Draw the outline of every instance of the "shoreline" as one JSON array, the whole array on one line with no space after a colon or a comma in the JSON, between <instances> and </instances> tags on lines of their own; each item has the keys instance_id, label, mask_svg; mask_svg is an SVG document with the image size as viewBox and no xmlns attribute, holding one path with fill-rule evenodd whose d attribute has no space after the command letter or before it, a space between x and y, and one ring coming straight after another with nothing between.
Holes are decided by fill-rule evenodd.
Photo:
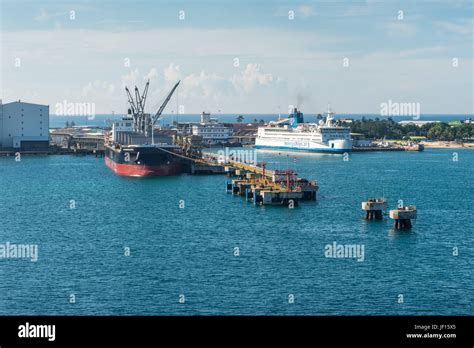
<instances>
[{"instance_id":1,"label":"shoreline","mask_svg":"<svg viewBox=\"0 0 474 348\"><path fill-rule=\"evenodd\" d=\"M61 149L63 150L47 151L31 151L9 150L0 150L0 157L6 157L15 156L18 151L22 155L46 156L53 155L68 155L79 156L92 155L96 157L104 157L104 150L82 149L74 151L75 150L71 150ZM474 143L466 143L460 144L456 143L436 142L420 142L419 144L423 145L425 149L474 149ZM402 147L382 147L378 148L372 147L353 148L353 152L374 152L378 151L389 152L398 151L417 152L418 150L407 149ZM242 147L254 147L252 146L246 145Z\"/></svg>"},{"instance_id":2,"label":"shoreline","mask_svg":"<svg viewBox=\"0 0 474 348\"><path fill-rule=\"evenodd\" d=\"M449 142L439 141L435 141L433 142L420 142L420 144L424 146L426 150L426 148L448 148L446 149L453 148L474 149L474 143L461 143Z\"/></svg>"}]
</instances>

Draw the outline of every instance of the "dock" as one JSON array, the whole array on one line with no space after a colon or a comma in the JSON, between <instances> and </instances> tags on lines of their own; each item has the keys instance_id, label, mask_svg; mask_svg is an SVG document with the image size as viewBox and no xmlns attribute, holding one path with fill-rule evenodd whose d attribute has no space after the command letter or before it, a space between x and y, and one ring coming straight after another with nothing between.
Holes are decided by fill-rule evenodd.
<instances>
[{"instance_id":1,"label":"dock","mask_svg":"<svg viewBox=\"0 0 474 348\"><path fill-rule=\"evenodd\" d=\"M265 161L259 164L260 165L235 161L229 158L222 160L218 163L218 156L213 154L206 154L208 166L219 166L223 167L225 173L232 179L226 183L226 192L236 196L241 196L248 202L258 205L266 205L285 206L292 208L298 206L300 201L315 201L318 188L316 181L312 181L299 177L295 171L290 169L284 170L267 170Z\"/></svg>"},{"instance_id":2,"label":"dock","mask_svg":"<svg viewBox=\"0 0 474 348\"><path fill-rule=\"evenodd\" d=\"M96 157L104 157L104 149L67 149L54 147L50 147L50 148L46 150L26 151L18 149L19 150L4 150L0 151L0 157L16 156L17 153L28 156L37 156L60 155L69 155L80 156L93 155Z\"/></svg>"},{"instance_id":3,"label":"dock","mask_svg":"<svg viewBox=\"0 0 474 348\"><path fill-rule=\"evenodd\" d=\"M384 146L353 146L352 151L353 152L388 152L399 151L416 152L420 152L424 150L424 146L422 144L419 144L415 145L401 145L382 147Z\"/></svg>"}]
</instances>

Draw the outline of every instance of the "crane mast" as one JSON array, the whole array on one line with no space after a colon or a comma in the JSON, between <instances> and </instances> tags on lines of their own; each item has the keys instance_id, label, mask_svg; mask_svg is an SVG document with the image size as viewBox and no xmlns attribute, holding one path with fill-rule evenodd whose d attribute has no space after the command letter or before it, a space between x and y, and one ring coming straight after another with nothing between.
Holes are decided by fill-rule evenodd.
<instances>
[{"instance_id":1,"label":"crane mast","mask_svg":"<svg viewBox=\"0 0 474 348\"><path fill-rule=\"evenodd\" d=\"M178 81L174 86L161 106L153 118L152 126L158 121L162 118L161 116L167 104L171 98L174 92L180 83L180 81Z\"/></svg>"},{"instance_id":2,"label":"crane mast","mask_svg":"<svg viewBox=\"0 0 474 348\"><path fill-rule=\"evenodd\" d=\"M149 114L145 113L145 105L149 87L149 80L146 85L141 95L138 88L136 85L134 90L135 94L135 100L127 86L125 89L128 97L128 101L130 105L129 114L131 114L133 119L133 131L140 134L144 135L147 137L151 135L153 138L153 128L156 122L162 118L162 114L165 108L179 84L180 81L177 82L169 93L164 101L156 113L152 118Z\"/></svg>"},{"instance_id":3,"label":"crane mast","mask_svg":"<svg viewBox=\"0 0 474 348\"><path fill-rule=\"evenodd\" d=\"M138 111L132 96L128 88L129 87L125 87L125 91L126 91L128 97L128 101L130 105L130 108L128 113L132 115L133 120L134 130L136 132L138 132L138 128L136 127L138 123Z\"/></svg>"}]
</instances>

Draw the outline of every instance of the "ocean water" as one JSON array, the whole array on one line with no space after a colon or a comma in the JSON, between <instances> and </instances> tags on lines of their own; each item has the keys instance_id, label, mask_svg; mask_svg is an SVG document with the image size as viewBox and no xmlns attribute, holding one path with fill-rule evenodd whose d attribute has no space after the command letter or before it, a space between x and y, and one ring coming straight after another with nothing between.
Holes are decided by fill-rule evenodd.
<instances>
[{"instance_id":1,"label":"ocean water","mask_svg":"<svg viewBox=\"0 0 474 348\"><path fill-rule=\"evenodd\" d=\"M473 269L473 174L474 150L428 149L422 153L394 152L353 153L346 162L342 156L294 153L288 154L259 151L258 158L274 168L294 167L301 176L319 181L318 202L304 203L294 209L278 207L257 207L225 192L226 176L187 176L160 178L123 178L111 173L100 158L63 156L25 157L18 163L11 157L0 157L0 243L33 244L38 245L38 260L0 258L0 315L292 315L473 315L474 292ZM418 206L418 217L411 232L396 231L387 216L383 221L365 222L360 205L366 197L383 195L388 199L391 208L400 200ZM325 257L325 246L334 242L341 244L358 244L364 247L364 259ZM125 248L130 248L130 256L125 256ZM289 303L289 295L294 296L294 303ZM184 295L184 303L179 303L180 295ZM184 210L179 207L184 200Z\"/></svg>"}]
</instances>

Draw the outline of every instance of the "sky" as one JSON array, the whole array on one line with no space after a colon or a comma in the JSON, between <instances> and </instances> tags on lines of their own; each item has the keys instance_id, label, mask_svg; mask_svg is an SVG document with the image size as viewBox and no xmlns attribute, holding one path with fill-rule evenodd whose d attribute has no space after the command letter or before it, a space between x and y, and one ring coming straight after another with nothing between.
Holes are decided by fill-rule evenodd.
<instances>
[{"instance_id":1,"label":"sky","mask_svg":"<svg viewBox=\"0 0 474 348\"><path fill-rule=\"evenodd\" d=\"M290 106L297 106L307 113L323 113L329 102L336 113L379 113L383 102L419 103L422 114L474 114L473 1L450 0L442 1L262 1L207 1L120 1L48 1L0 0L1 18L1 58L0 96L4 103L16 100L50 105L50 113L54 114L58 103L93 103L97 114L124 113L128 107L124 86L142 88L150 80L146 111L154 113L174 83L181 79L180 86L167 108L166 113L174 113L178 110L185 113L287 113Z\"/></svg>"}]
</instances>

